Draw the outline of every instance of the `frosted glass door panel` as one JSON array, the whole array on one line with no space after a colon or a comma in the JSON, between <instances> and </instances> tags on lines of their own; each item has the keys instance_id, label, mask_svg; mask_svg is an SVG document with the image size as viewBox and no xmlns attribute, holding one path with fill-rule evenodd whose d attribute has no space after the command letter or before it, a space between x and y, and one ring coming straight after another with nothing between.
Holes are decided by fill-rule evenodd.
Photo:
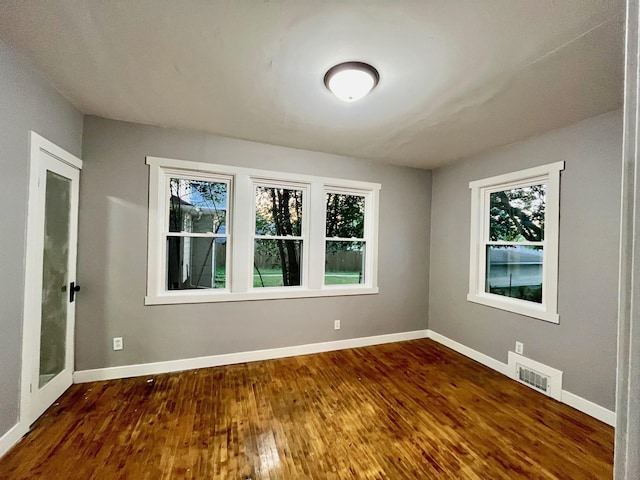
<instances>
[{"instance_id":1,"label":"frosted glass door panel","mask_svg":"<svg viewBox=\"0 0 640 480\"><path fill-rule=\"evenodd\" d=\"M46 183L45 217L43 263L42 311L40 341L39 387L42 388L65 368L66 349L67 311L69 303L68 283L69 279L69 254L71 198L71 180L47 170Z\"/></svg>"}]
</instances>

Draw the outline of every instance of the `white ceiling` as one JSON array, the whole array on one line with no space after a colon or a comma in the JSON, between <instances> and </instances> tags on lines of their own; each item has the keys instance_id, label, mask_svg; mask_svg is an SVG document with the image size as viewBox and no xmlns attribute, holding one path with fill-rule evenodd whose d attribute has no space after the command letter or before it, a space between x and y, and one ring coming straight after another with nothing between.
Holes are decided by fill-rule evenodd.
<instances>
[{"instance_id":1,"label":"white ceiling","mask_svg":"<svg viewBox=\"0 0 640 480\"><path fill-rule=\"evenodd\" d=\"M48 0L0 0L0 39L29 57L82 113L135 122L207 131L238 138L365 158L395 164L431 168L465 156L519 140L622 106L624 0L271 0ZM333 64L353 60L371 63L380 71L380 83L368 97L354 104L341 103L325 89L322 76Z\"/></svg>"}]
</instances>

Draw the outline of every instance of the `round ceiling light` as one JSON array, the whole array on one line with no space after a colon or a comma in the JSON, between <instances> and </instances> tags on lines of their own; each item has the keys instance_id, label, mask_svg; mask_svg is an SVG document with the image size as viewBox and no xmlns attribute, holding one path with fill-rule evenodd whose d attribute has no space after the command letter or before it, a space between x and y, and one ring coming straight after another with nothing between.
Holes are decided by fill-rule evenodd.
<instances>
[{"instance_id":1,"label":"round ceiling light","mask_svg":"<svg viewBox=\"0 0 640 480\"><path fill-rule=\"evenodd\" d=\"M354 102L364 97L378 84L379 78L379 73L375 68L368 64L360 62L346 62L334 66L327 71L324 78L324 82L327 88L339 99L345 102Z\"/></svg>"}]
</instances>

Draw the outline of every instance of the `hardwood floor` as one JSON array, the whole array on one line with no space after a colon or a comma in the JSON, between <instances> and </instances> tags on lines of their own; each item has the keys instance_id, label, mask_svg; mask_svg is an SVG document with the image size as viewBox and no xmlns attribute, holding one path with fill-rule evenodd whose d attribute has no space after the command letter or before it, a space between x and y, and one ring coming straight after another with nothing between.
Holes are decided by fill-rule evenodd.
<instances>
[{"instance_id":1,"label":"hardwood floor","mask_svg":"<svg viewBox=\"0 0 640 480\"><path fill-rule=\"evenodd\" d=\"M267 479L610 479L612 475L614 429L511 380L427 339L407 342L148 377L75 385L36 423L32 431L0 461L0 479Z\"/></svg>"}]
</instances>

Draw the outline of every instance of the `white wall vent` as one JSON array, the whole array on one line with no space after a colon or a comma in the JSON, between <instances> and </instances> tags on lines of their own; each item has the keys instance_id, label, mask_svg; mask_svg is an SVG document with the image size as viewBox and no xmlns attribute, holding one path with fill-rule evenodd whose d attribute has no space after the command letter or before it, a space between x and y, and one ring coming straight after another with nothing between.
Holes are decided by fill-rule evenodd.
<instances>
[{"instance_id":1,"label":"white wall vent","mask_svg":"<svg viewBox=\"0 0 640 480\"><path fill-rule=\"evenodd\" d=\"M509 371L512 378L561 402L562 390L562 372L558 370L523 356L510 351L508 354L508 359Z\"/></svg>"},{"instance_id":2,"label":"white wall vent","mask_svg":"<svg viewBox=\"0 0 640 480\"><path fill-rule=\"evenodd\" d=\"M548 380L550 378L545 375L541 374L521 365L518 365L518 380L523 383L525 383L534 388L541 391L546 394L549 383Z\"/></svg>"}]
</instances>

